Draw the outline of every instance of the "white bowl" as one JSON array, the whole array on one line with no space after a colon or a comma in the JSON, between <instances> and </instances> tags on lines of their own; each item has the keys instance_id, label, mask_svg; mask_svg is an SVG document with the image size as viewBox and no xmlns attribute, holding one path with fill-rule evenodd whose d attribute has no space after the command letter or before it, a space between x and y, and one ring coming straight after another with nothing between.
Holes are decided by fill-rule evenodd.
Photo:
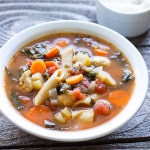
<instances>
[{"instance_id":1,"label":"white bowl","mask_svg":"<svg viewBox=\"0 0 150 150\"><path fill-rule=\"evenodd\" d=\"M150 29L150 5L149 3L149 7L146 9L130 12L132 11L121 11L118 9L115 10L106 4L105 0L96 0L96 10L97 20L100 25L103 25L112 29L118 32L126 37L133 37L138 36L144 33L149 29ZM112 3L111 1L110 3Z\"/></svg>"},{"instance_id":2,"label":"white bowl","mask_svg":"<svg viewBox=\"0 0 150 150\"><path fill-rule=\"evenodd\" d=\"M16 125L20 128L29 133L45 139L61 141L75 142L76 141L84 141L97 138L102 137L111 133L119 128L127 122L138 110L142 104L147 90L148 84L148 74L146 66L144 61L142 57L136 48L125 38L114 31L105 27L95 24L86 22L76 21L58 21L54 22L49 22L37 25L27 29L21 32L8 41L1 49L0 52L0 91L1 99L0 108L3 114ZM133 68L135 75L135 87L131 99L127 105L117 116L103 124L99 126L93 128L80 131L60 131L48 130L33 123L29 121L20 115L12 105L8 99L4 87L4 68L8 63L8 62L15 52L21 48L25 44L36 39L52 33L60 33L62 32L69 32L84 33L102 38L114 44L126 55L130 62ZM142 69L142 81L141 78L141 67Z\"/></svg>"}]
</instances>

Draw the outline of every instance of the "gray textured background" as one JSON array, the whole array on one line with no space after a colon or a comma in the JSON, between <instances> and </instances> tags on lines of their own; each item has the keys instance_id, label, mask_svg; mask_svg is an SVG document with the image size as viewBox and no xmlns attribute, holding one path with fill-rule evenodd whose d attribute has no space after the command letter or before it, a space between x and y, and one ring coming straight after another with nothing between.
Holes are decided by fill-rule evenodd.
<instances>
[{"instance_id":1,"label":"gray textured background","mask_svg":"<svg viewBox=\"0 0 150 150\"><path fill-rule=\"evenodd\" d=\"M144 102L142 106L136 115L127 123L121 128L110 135L87 142L69 143L64 143L45 140L31 135L26 133L18 128L14 125L0 113L0 149L40 149L63 150L70 150L74 149L79 150L91 149L95 150L102 149L108 150L117 149L150 149L150 85ZM20 31L28 27L42 22L49 21L64 19L85 20L83 21L97 22L96 17L95 0L19 0L0 0L0 47L11 37ZM149 60L150 52L150 31L140 36L135 38L129 39L138 49L142 56L143 56L148 68L149 74L150 77L150 58ZM141 81L142 79L142 67L141 69Z\"/></svg>"}]
</instances>

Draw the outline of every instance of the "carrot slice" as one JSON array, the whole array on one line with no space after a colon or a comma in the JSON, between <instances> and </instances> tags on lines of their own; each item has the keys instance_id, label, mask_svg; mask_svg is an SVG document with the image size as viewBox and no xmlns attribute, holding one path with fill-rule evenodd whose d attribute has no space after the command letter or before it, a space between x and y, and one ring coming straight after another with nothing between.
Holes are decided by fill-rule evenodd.
<instances>
[{"instance_id":1,"label":"carrot slice","mask_svg":"<svg viewBox=\"0 0 150 150\"><path fill-rule=\"evenodd\" d=\"M108 52L104 50L100 49L98 49L98 48L94 50L96 55L101 56L106 56Z\"/></svg>"},{"instance_id":2,"label":"carrot slice","mask_svg":"<svg viewBox=\"0 0 150 150\"><path fill-rule=\"evenodd\" d=\"M49 52L45 54L46 59L47 58L51 58L57 55L59 52L60 51L58 47L56 46L53 47L48 51Z\"/></svg>"},{"instance_id":3,"label":"carrot slice","mask_svg":"<svg viewBox=\"0 0 150 150\"><path fill-rule=\"evenodd\" d=\"M59 67L57 63L53 61L47 61L45 62L46 68L54 67L53 66L57 68L58 70L59 68Z\"/></svg>"},{"instance_id":4,"label":"carrot slice","mask_svg":"<svg viewBox=\"0 0 150 150\"><path fill-rule=\"evenodd\" d=\"M118 106L125 106L127 103L129 99L129 96L126 91L120 90L116 90L111 92L110 92L108 97L109 101Z\"/></svg>"},{"instance_id":5,"label":"carrot slice","mask_svg":"<svg viewBox=\"0 0 150 150\"><path fill-rule=\"evenodd\" d=\"M65 47L68 45L67 41L63 40L59 40L58 42L57 40L57 44L55 44L63 48L64 47Z\"/></svg>"},{"instance_id":6,"label":"carrot slice","mask_svg":"<svg viewBox=\"0 0 150 150\"><path fill-rule=\"evenodd\" d=\"M66 79L66 82L69 84L76 84L80 82L83 78L83 75L81 74L73 76L72 76Z\"/></svg>"},{"instance_id":7,"label":"carrot slice","mask_svg":"<svg viewBox=\"0 0 150 150\"><path fill-rule=\"evenodd\" d=\"M51 120L52 118L52 113L49 107L43 106L45 105L41 105L39 106L35 106L31 108L27 114L27 116L26 117L33 122L39 125L44 126L44 120Z\"/></svg>"},{"instance_id":8,"label":"carrot slice","mask_svg":"<svg viewBox=\"0 0 150 150\"><path fill-rule=\"evenodd\" d=\"M40 72L38 73L44 73L46 71L46 67L45 63L41 60L35 60L32 64L30 68L30 70L32 74Z\"/></svg>"}]
</instances>

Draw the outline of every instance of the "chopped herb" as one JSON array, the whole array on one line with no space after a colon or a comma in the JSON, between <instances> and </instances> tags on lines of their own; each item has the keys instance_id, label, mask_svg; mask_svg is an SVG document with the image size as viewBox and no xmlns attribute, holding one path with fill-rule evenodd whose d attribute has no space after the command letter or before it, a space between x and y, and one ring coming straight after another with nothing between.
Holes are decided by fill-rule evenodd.
<instances>
[{"instance_id":1,"label":"chopped herb","mask_svg":"<svg viewBox=\"0 0 150 150\"><path fill-rule=\"evenodd\" d=\"M10 91L10 95L11 99L13 102L13 103L18 110L20 110L24 109L24 107L19 98L16 92L14 91L16 90L11 89Z\"/></svg>"}]
</instances>

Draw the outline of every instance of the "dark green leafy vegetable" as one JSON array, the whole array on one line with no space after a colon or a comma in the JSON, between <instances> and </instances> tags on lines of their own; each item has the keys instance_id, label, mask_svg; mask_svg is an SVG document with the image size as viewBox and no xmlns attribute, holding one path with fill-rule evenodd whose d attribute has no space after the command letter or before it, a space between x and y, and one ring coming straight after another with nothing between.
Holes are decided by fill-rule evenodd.
<instances>
[{"instance_id":1,"label":"dark green leafy vegetable","mask_svg":"<svg viewBox=\"0 0 150 150\"><path fill-rule=\"evenodd\" d=\"M54 61L58 64L62 63L61 62L60 57L56 57L52 59L54 60L52 61ZM57 54L57 56L58 56L58 55Z\"/></svg>"},{"instance_id":2,"label":"dark green leafy vegetable","mask_svg":"<svg viewBox=\"0 0 150 150\"><path fill-rule=\"evenodd\" d=\"M18 110L20 110L24 109L24 107L19 98L17 94L14 89L11 89L10 91L10 95L11 99L13 102L13 103Z\"/></svg>"},{"instance_id":3,"label":"dark green leafy vegetable","mask_svg":"<svg viewBox=\"0 0 150 150\"><path fill-rule=\"evenodd\" d=\"M43 75L44 79L47 80L48 80L50 76L48 72L45 72Z\"/></svg>"},{"instance_id":4,"label":"dark green leafy vegetable","mask_svg":"<svg viewBox=\"0 0 150 150\"><path fill-rule=\"evenodd\" d=\"M114 54L109 57L112 59L116 59L120 57L121 57L122 53L121 55L121 52L116 51L112 53Z\"/></svg>"},{"instance_id":5,"label":"dark green leafy vegetable","mask_svg":"<svg viewBox=\"0 0 150 150\"><path fill-rule=\"evenodd\" d=\"M56 124L50 121L46 120L44 120L45 127L47 128L54 129L56 125Z\"/></svg>"},{"instance_id":6,"label":"dark green leafy vegetable","mask_svg":"<svg viewBox=\"0 0 150 150\"><path fill-rule=\"evenodd\" d=\"M132 74L131 70L130 70L127 68L126 68L123 70L122 79L121 81L124 82L126 82L130 80L134 79L134 75Z\"/></svg>"},{"instance_id":7,"label":"dark green leafy vegetable","mask_svg":"<svg viewBox=\"0 0 150 150\"><path fill-rule=\"evenodd\" d=\"M125 58L123 57L121 52L116 51L112 53L114 54L110 56L110 59L114 59L119 62L120 62L123 67L123 72L120 84L121 85L126 82L130 80L133 80L134 79L134 75L133 75L131 70L127 67L129 67L129 64L127 63Z\"/></svg>"},{"instance_id":8,"label":"dark green leafy vegetable","mask_svg":"<svg viewBox=\"0 0 150 150\"><path fill-rule=\"evenodd\" d=\"M123 57L121 52L116 51L114 52L113 53L109 58L112 59L114 59L118 61L119 62L121 62L121 64L126 65L126 61L124 57Z\"/></svg>"},{"instance_id":9,"label":"dark green leafy vegetable","mask_svg":"<svg viewBox=\"0 0 150 150\"><path fill-rule=\"evenodd\" d=\"M93 71L94 68L95 70L95 66L91 65L89 68L83 67L79 70L83 71L83 74L91 81L95 80L97 75L97 72Z\"/></svg>"},{"instance_id":10,"label":"dark green leafy vegetable","mask_svg":"<svg viewBox=\"0 0 150 150\"><path fill-rule=\"evenodd\" d=\"M97 73L92 71L91 72L87 72L85 75L92 81L96 79L96 77Z\"/></svg>"},{"instance_id":11,"label":"dark green leafy vegetable","mask_svg":"<svg viewBox=\"0 0 150 150\"><path fill-rule=\"evenodd\" d=\"M25 71L29 70L29 65L23 65L25 66L21 66L19 69L19 77L21 77L21 76Z\"/></svg>"},{"instance_id":12,"label":"dark green leafy vegetable","mask_svg":"<svg viewBox=\"0 0 150 150\"><path fill-rule=\"evenodd\" d=\"M6 67L5 66L5 71L8 76L13 82L18 83L19 83L19 77L20 76L16 77L13 72Z\"/></svg>"},{"instance_id":13,"label":"dark green leafy vegetable","mask_svg":"<svg viewBox=\"0 0 150 150\"><path fill-rule=\"evenodd\" d=\"M69 85L65 83L61 83L57 86L57 90L58 94L62 94L66 92L66 91L71 89L72 88L71 85Z\"/></svg>"},{"instance_id":14,"label":"dark green leafy vegetable","mask_svg":"<svg viewBox=\"0 0 150 150\"><path fill-rule=\"evenodd\" d=\"M56 130L67 130L69 128L65 129L67 128L63 128L57 124L57 126L55 123L48 120L44 120L44 124L47 129Z\"/></svg>"},{"instance_id":15,"label":"dark green leafy vegetable","mask_svg":"<svg viewBox=\"0 0 150 150\"><path fill-rule=\"evenodd\" d=\"M46 51L47 53L46 45L43 43L37 43L39 44L35 44L35 45L31 47L27 47L22 49L21 52L27 55L31 58L34 59L39 59L44 58Z\"/></svg>"}]
</instances>

